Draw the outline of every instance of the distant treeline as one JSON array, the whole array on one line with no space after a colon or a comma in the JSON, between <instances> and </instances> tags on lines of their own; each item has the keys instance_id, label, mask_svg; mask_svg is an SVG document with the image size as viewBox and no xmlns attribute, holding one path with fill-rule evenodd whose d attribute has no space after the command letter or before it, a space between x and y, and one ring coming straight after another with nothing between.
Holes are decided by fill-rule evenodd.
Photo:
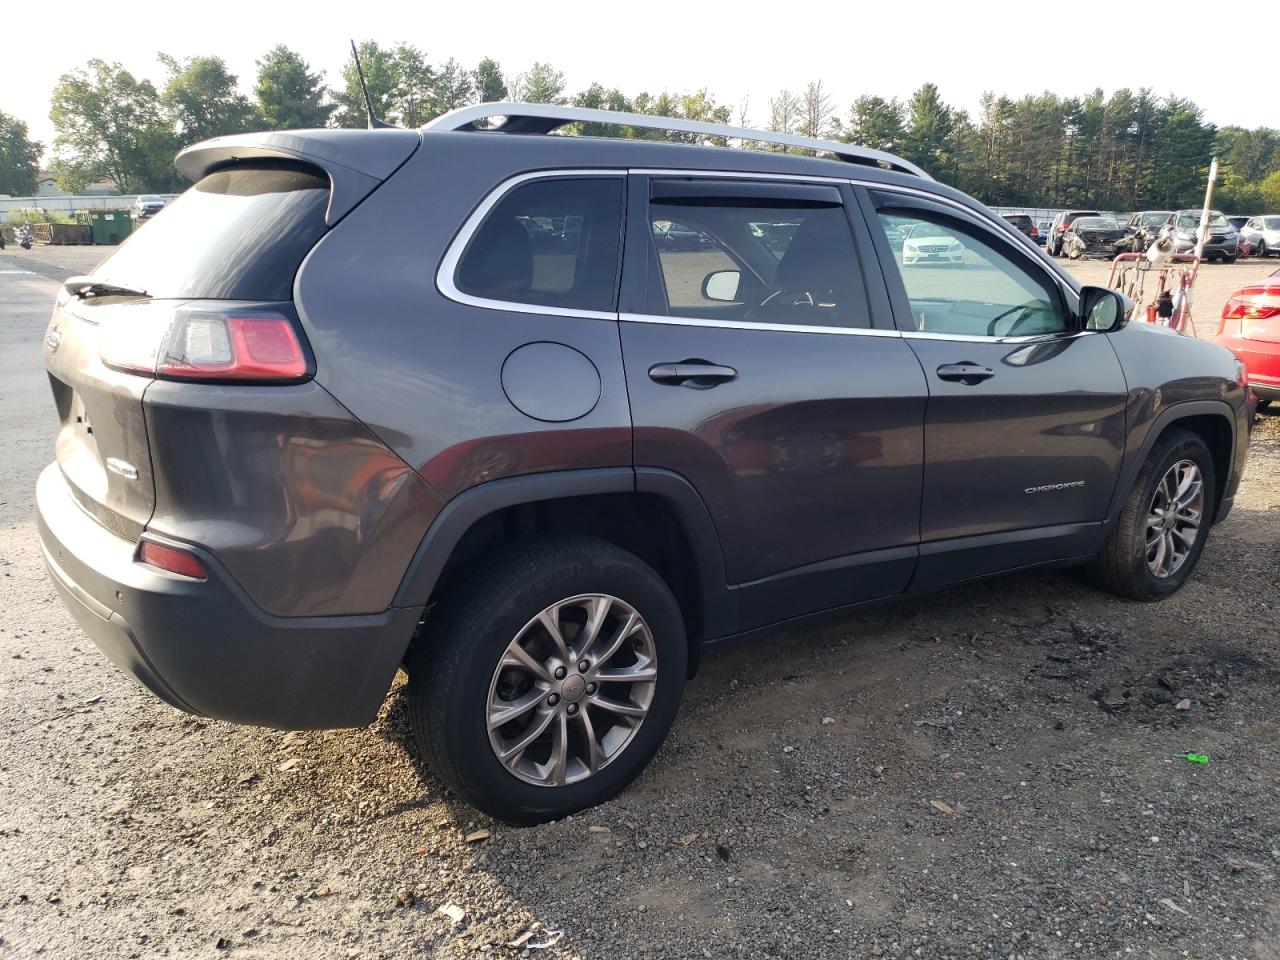
<instances>
[{"instance_id":1,"label":"distant treeline","mask_svg":"<svg viewBox=\"0 0 1280 960\"><path fill-rule=\"evenodd\" d=\"M935 84L925 83L905 102L867 94L842 108L817 80L800 91L781 91L763 104L721 105L709 91L628 94L595 82L577 94L568 93L563 74L546 62L509 75L491 58L469 69L452 59L432 63L418 47L365 42L359 46L370 96L378 116L407 127L419 126L440 113L470 103L508 99L565 104L742 125L860 143L901 154L945 181L993 205L1084 206L1122 210L1194 205L1202 198L1211 156L1218 155L1222 169L1215 205L1229 212L1280 211L1280 130L1213 126L1191 100L1126 89L1066 98L1050 93L1013 99L988 92L974 115L944 103ZM123 193L175 191L184 187L171 162L176 150L211 136L257 129L366 125L366 111L353 63L348 62L333 85L286 46L277 46L259 59L252 94L247 96L219 56L199 56L182 61L160 54L165 76L159 85L135 77L118 64L95 59L61 77L52 95L51 116L57 133L49 159L63 189L75 192L96 181L113 182ZM0 112L0 193L33 193L42 145L30 142L25 124ZM662 137L662 133L619 127L610 132L625 136ZM672 135L686 142L705 138Z\"/></svg>"}]
</instances>

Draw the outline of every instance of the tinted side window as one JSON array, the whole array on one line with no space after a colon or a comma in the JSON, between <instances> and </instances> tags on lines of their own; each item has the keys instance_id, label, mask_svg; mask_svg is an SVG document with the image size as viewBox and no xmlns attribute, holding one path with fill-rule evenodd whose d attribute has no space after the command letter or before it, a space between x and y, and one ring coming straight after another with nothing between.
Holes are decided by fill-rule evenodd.
<instances>
[{"instance_id":1,"label":"tinted side window","mask_svg":"<svg viewBox=\"0 0 1280 960\"><path fill-rule=\"evenodd\" d=\"M622 177L591 178L552 178L526 183L511 190L493 208L469 242L456 271L455 284L463 292L476 297L574 309L609 311L614 310L619 262L623 198Z\"/></svg>"},{"instance_id":2,"label":"tinted side window","mask_svg":"<svg viewBox=\"0 0 1280 960\"><path fill-rule=\"evenodd\" d=\"M905 238L896 259L911 308L913 330L954 335L1003 337L1051 334L1070 330L1058 292L1049 279L1001 250L983 231L959 222L919 210L880 210L879 220L888 235L895 231Z\"/></svg>"},{"instance_id":3,"label":"tinted side window","mask_svg":"<svg viewBox=\"0 0 1280 960\"><path fill-rule=\"evenodd\" d=\"M870 318L851 231L842 206L763 197L727 199L715 196L713 186L706 197L686 196L678 202L652 201L649 206L650 259L657 267L648 271L647 303L652 311L674 316L802 325L870 327Z\"/></svg>"}]
</instances>

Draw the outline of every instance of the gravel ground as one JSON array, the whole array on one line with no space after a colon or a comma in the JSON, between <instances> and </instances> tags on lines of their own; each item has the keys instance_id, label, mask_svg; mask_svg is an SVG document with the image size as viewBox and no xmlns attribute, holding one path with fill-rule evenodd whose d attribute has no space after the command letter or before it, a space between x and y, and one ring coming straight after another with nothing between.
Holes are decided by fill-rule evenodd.
<instances>
[{"instance_id":1,"label":"gravel ground","mask_svg":"<svg viewBox=\"0 0 1280 960\"><path fill-rule=\"evenodd\" d=\"M368 730L288 734L200 720L169 709L107 663L62 610L40 564L30 506L34 476L50 455L54 416L36 354L57 277L85 270L98 250L0 253L0 573L0 956L114 957L655 957L1200 958L1280 958L1280 639L1276 631L1280 558L1280 416L1259 420L1249 472L1231 519L1215 530L1196 575L1178 596L1157 606L1126 603L1095 592L1071 572L1016 575L709 652L665 747L643 778L613 803L562 822L524 830L500 826L453 802L414 757L399 687ZM1205 268L1202 304L1262 272L1256 264ZM1175 757L1186 750L1209 755L1205 767ZM1209 297L1208 278L1226 288Z\"/></svg>"}]
</instances>

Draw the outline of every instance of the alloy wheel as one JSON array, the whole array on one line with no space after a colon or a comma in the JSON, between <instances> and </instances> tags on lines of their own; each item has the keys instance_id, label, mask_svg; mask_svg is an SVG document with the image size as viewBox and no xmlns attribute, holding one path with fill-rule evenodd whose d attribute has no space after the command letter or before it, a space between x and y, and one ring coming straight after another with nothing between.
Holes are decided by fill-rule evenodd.
<instances>
[{"instance_id":1,"label":"alloy wheel","mask_svg":"<svg viewBox=\"0 0 1280 960\"><path fill-rule=\"evenodd\" d=\"M1146 527L1146 560L1148 568L1155 577L1163 579L1174 575L1186 562L1195 544L1201 523L1204 503L1204 486L1202 472L1192 460L1178 460L1171 466L1157 485L1152 497Z\"/></svg>"},{"instance_id":2,"label":"alloy wheel","mask_svg":"<svg viewBox=\"0 0 1280 960\"><path fill-rule=\"evenodd\" d=\"M579 782L593 775L617 758L633 741L650 709L656 687L657 661L653 635L643 617L628 603L607 594L584 594L553 603L529 621L509 643L494 672L488 693L486 720L490 744L499 762L514 776L532 785L557 787Z\"/></svg>"}]
</instances>

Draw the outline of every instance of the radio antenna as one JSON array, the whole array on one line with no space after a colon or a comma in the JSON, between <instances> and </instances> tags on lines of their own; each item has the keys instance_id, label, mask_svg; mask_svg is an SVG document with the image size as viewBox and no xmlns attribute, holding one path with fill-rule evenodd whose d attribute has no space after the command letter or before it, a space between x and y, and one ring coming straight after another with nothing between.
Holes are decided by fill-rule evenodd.
<instances>
[{"instance_id":1,"label":"radio antenna","mask_svg":"<svg viewBox=\"0 0 1280 960\"><path fill-rule=\"evenodd\" d=\"M391 128L393 125L380 119L375 116L371 99L363 71L357 47L353 38L351 44L352 53L367 110L369 129L386 128Z\"/></svg>"}]
</instances>

